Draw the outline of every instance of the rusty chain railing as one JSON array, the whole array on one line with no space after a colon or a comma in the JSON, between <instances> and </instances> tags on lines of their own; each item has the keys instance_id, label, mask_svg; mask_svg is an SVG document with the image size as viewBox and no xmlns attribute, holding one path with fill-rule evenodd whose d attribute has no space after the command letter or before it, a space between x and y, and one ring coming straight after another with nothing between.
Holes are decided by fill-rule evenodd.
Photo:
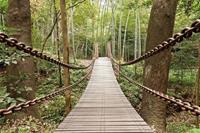
<instances>
[{"instance_id":1,"label":"rusty chain railing","mask_svg":"<svg viewBox=\"0 0 200 133\"><path fill-rule=\"evenodd\" d=\"M185 102L180 99L178 99L176 98L163 93L149 88L137 82L132 80L125 75L119 71L114 66L114 71L116 75L118 71L119 74L120 72L120 76L121 76L128 81L133 84L134 84L145 91L151 95L155 96L166 102L174 104L176 106L180 106L182 110L190 112L194 115L198 115L196 116L200 115L200 107L196 105L192 104L188 102Z\"/></svg>"},{"instance_id":2,"label":"rusty chain railing","mask_svg":"<svg viewBox=\"0 0 200 133\"><path fill-rule=\"evenodd\" d=\"M35 57L45 60L54 64L59 65L63 67L66 67L70 69L86 69L88 68L93 64L94 60L93 58L92 62L89 65L84 67L80 66L76 66L71 64L67 64L55 59L50 57L45 54L42 54L44 53L38 51L38 50L31 48L33 47L28 46L27 47L24 43L20 42L14 38L11 38L6 34L2 32L0 32L0 43L4 44L9 47L13 47L20 51L24 51L23 52L28 54L34 57Z\"/></svg>"},{"instance_id":3,"label":"rusty chain railing","mask_svg":"<svg viewBox=\"0 0 200 133\"><path fill-rule=\"evenodd\" d=\"M13 106L11 106L5 109L0 109L0 115L1 117L7 115L11 114L15 112L21 111L23 109L28 108L35 105L45 103L43 102L48 101L60 95L61 95L67 90L72 87L74 87L78 85L84 81L91 73L93 69L94 63L95 62L93 62L89 71L84 77L79 80L74 84L67 87L61 88L60 89L45 96L40 98L36 98L32 100L27 101Z\"/></svg>"},{"instance_id":4,"label":"rusty chain railing","mask_svg":"<svg viewBox=\"0 0 200 133\"><path fill-rule=\"evenodd\" d=\"M150 57L159 53L172 46L176 45L176 44L181 42L185 39L186 39L190 38L193 34L194 33L199 33L200 31L200 19L199 19L195 21L194 21L191 26L192 27L187 27L183 29L180 33L176 33L174 36L169 38L165 41L164 41L152 49L146 52L145 53L145 54L141 56L134 60L124 63L120 64L114 60L114 59L111 55L111 59L116 63L119 65L124 66L131 65L137 63Z\"/></svg>"}]
</instances>

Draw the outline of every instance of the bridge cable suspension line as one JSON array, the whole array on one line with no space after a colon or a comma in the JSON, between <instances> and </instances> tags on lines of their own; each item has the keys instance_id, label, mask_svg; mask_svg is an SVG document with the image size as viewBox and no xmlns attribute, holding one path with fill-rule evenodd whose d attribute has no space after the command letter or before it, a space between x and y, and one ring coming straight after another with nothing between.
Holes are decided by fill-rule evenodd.
<instances>
[{"instance_id":1,"label":"bridge cable suspension line","mask_svg":"<svg viewBox=\"0 0 200 133\"><path fill-rule=\"evenodd\" d=\"M141 84L136 81L134 81L126 76L121 72L117 70L119 69L114 68L115 70L116 75L117 73L117 72L125 79L131 83L134 84L138 87L142 89L151 95L152 95L159 98L164 101L169 103L173 103L176 106L182 107L180 108L185 111L192 112L193 115L199 116L200 114L200 107L194 104L192 104L188 102L183 101L180 99L178 99L172 96L170 96L161 92L154 90L145 86Z\"/></svg>"},{"instance_id":2,"label":"bridge cable suspension line","mask_svg":"<svg viewBox=\"0 0 200 133\"><path fill-rule=\"evenodd\" d=\"M185 40L183 39L187 39L191 37L192 37L193 33L199 33L200 31L200 19L199 19L195 21L194 21L191 26L192 27L187 27L183 29L180 33L176 33L174 36L169 38L165 41L164 41L156 46L152 49L146 52L145 53L145 54L141 56L134 60L121 64L120 65L117 61L116 62L114 58L110 58L114 61L119 65L124 66L131 65L139 62L143 60L147 59L152 56L157 54L163 51L171 46L177 45L176 44L181 42Z\"/></svg>"},{"instance_id":3,"label":"bridge cable suspension line","mask_svg":"<svg viewBox=\"0 0 200 133\"><path fill-rule=\"evenodd\" d=\"M2 43L9 47L13 47L20 51L21 51L30 55L34 57L41 58L39 59L45 60L54 64L62 66L62 67L66 67L70 69L73 69L77 70L82 69L86 69L90 67L94 62L94 57L91 63L87 66L76 66L71 64L67 64L60 61L51 57L47 56L47 55L42 53L37 50L32 48L33 47L27 46L22 42L18 42L18 40L14 38L9 37L8 35L2 32L0 32L0 43Z\"/></svg>"},{"instance_id":4,"label":"bridge cable suspension line","mask_svg":"<svg viewBox=\"0 0 200 133\"><path fill-rule=\"evenodd\" d=\"M75 83L72 85L66 87L60 88L60 89L49 94L43 97L39 98L35 98L35 99L20 103L16 105L11 106L5 109L0 109L0 117L1 117L12 114L12 113L20 111L23 109L28 108L32 106L44 103L46 101L52 100L54 98L58 96L63 94L67 89L77 86L83 82L83 81L87 79L87 78L91 73L93 69L94 62L93 62L90 69L88 73Z\"/></svg>"}]
</instances>

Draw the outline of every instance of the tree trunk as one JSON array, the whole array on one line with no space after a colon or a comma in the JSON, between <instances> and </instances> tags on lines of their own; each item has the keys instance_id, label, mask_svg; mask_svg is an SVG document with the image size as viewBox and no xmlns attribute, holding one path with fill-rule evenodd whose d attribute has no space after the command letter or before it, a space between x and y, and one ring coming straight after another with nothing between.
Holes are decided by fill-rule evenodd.
<instances>
[{"instance_id":1,"label":"tree trunk","mask_svg":"<svg viewBox=\"0 0 200 133\"><path fill-rule=\"evenodd\" d=\"M122 18L123 14L121 10L119 23L119 27L118 31L119 29L118 34L118 60L121 61L121 52L122 54L121 45L121 39L122 35L121 37L122 23Z\"/></svg>"},{"instance_id":2,"label":"tree trunk","mask_svg":"<svg viewBox=\"0 0 200 133\"><path fill-rule=\"evenodd\" d=\"M96 42L95 47L95 53L94 57L97 58L99 57L99 46Z\"/></svg>"},{"instance_id":3,"label":"tree trunk","mask_svg":"<svg viewBox=\"0 0 200 133\"><path fill-rule=\"evenodd\" d=\"M63 62L67 64L69 64L69 49L68 34L67 19L66 4L65 0L60 0L61 16L61 23L63 39ZM65 112L66 116L71 110L71 88L69 89L65 92L65 99L66 103ZM68 68L64 68L64 73L63 77L64 81L64 86L66 87L70 85L70 73Z\"/></svg>"},{"instance_id":4,"label":"tree trunk","mask_svg":"<svg viewBox=\"0 0 200 133\"><path fill-rule=\"evenodd\" d=\"M50 4L51 8L51 23L49 27L52 27L50 26L54 25L54 23L56 19L55 14L54 1L55 0L51 0L50 2L51 6ZM55 43L56 45L55 40L55 26L51 36L51 42L52 46L50 46L51 50L52 53L55 54L56 54L55 47L56 49Z\"/></svg>"},{"instance_id":5,"label":"tree trunk","mask_svg":"<svg viewBox=\"0 0 200 133\"><path fill-rule=\"evenodd\" d=\"M122 54L122 61L126 60L124 59L125 57L125 48L126 42L127 36L126 38L127 34L127 31L129 20L130 15L131 11L129 11L128 14L125 27L125 30L123 43L123 47L122 51L123 49Z\"/></svg>"},{"instance_id":6,"label":"tree trunk","mask_svg":"<svg viewBox=\"0 0 200 133\"><path fill-rule=\"evenodd\" d=\"M85 52L84 50L85 55L85 59L87 59L88 53L87 55L88 50L87 52L88 46L87 38L86 37L85 44Z\"/></svg>"},{"instance_id":7,"label":"tree trunk","mask_svg":"<svg viewBox=\"0 0 200 133\"><path fill-rule=\"evenodd\" d=\"M71 11L71 27L72 41L72 50L74 63L76 64L76 59L75 50L75 46L74 33L74 9L72 6ZM71 7L72 5L72 0L71 1Z\"/></svg>"},{"instance_id":8,"label":"tree trunk","mask_svg":"<svg viewBox=\"0 0 200 133\"><path fill-rule=\"evenodd\" d=\"M153 5L151 12L149 25L148 29L147 42L146 49L147 51L151 49L159 43L160 43L165 40L169 37L172 36L175 18L177 4L177 0L154 0ZM144 85L151 88L161 92L166 93L167 92L169 68L171 56L170 49L167 49L159 54L154 56L149 59L145 61L144 76ZM145 92L143 92L142 107L141 112L144 119L147 123L154 127L157 131L158 132L162 133L166 131L166 103L161 100Z\"/></svg>"},{"instance_id":9,"label":"tree trunk","mask_svg":"<svg viewBox=\"0 0 200 133\"><path fill-rule=\"evenodd\" d=\"M36 76L35 78L36 67L34 61L32 57L25 57L25 61L18 60L18 62L15 66L15 64L11 64L11 65L7 67L7 87L11 97L16 98L14 99L22 98L25 100L31 100L35 98L36 84ZM26 43L26 45L32 46L31 41L31 20L30 1L28 0L22 0L18 1L14 0L9 0L8 3L8 10L7 27L15 29L15 31L11 33L13 37L17 38L18 40ZM10 117L15 119L19 118L23 118L23 117L31 115L36 118L40 118L40 117L37 106L35 106L24 110L16 115L14 115Z\"/></svg>"},{"instance_id":10,"label":"tree trunk","mask_svg":"<svg viewBox=\"0 0 200 133\"><path fill-rule=\"evenodd\" d=\"M115 56L115 37L116 39L115 30L115 11L114 7L115 9L114 0L112 0L112 53L114 58Z\"/></svg>"},{"instance_id":11,"label":"tree trunk","mask_svg":"<svg viewBox=\"0 0 200 133\"><path fill-rule=\"evenodd\" d=\"M138 16L138 20L137 18L138 22L138 47L139 47L138 49L139 53L138 51L138 56L141 56L142 47L141 40L141 26L140 13L140 9L138 9L138 13L139 11Z\"/></svg>"},{"instance_id":12,"label":"tree trunk","mask_svg":"<svg viewBox=\"0 0 200 133\"><path fill-rule=\"evenodd\" d=\"M0 12L0 26L3 26L1 28L5 27L4 26L4 14L1 14Z\"/></svg>"},{"instance_id":13,"label":"tree trunk","mask_svg":"<svg viewBox=\"0 0 200 133\"><path fill-rule=\"evenodd\" d=\"M136 17L135 22L135 38L134 51L134 58L135 60L138 56L137 57L138 53L137 55L138 51L138 47L137 49L138 41L138 16L137 18L138 14L136 10L135 12L135 19Z\"/></svg>"},{"instance_id":14,"label":"tree trunk","mask_svg":"<svg viewBox=\"0 0 200 133\"><path fill-rule=\"evenodd\" d=\"M195 91L195 104L198 105L199 105L199 96L200 82L200 45L199 43L198 54L198 69L196 78ZM199 116L196 116L196 127L199 128Z\"/></svg>"},{"instance_id":15,"label":"tree trunk","mask_svg":"<svg viewBox=\"0 0 200 133\"><path fill-rule=\"evenodd\" d=\"M59 18L57 18L58 16L58 12L56 6L56 2L57 1L53 0L54 9L54 13L55 21L53 22L57 21L56 25L55 26L56 30L55 28L55 36L54 34L55 38L55 44L57 47L57 55L58 61L61 61L60 49L60 45L59 30ZM58 65L58 69L59 79L59 87L62 87L63 83L62 85L62 74L61 70L62 70L60 65ZM57 46L56 44L57 42Z\"/></svg>"}]
</instances>

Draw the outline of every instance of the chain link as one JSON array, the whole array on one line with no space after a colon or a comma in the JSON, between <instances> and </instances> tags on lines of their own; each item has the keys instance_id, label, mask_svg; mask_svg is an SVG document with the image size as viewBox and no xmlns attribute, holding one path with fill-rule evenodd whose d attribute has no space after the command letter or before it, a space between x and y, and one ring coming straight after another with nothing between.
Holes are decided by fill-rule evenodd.
<instances>
[{"instance_id":1,"label":"chain link","mask_svg":"<svg viewBox=\"0 0 200 133\"><path fill-rule=\"evenodd\" d=\"M176 45L176 44L181 42L185 39L186 39L190 38L193 34L194 33L199 33L200 31L200 19L196 20L196 21L192 23L191 27L187 27L183 29L180 33L176 33L173 37L168 38L166 41L164 41L152 49L148 51L143 55L134 60L127 62L123 64L120 64L122 66L125 66L134 64L146 59L154 55L159 53L172 46ZM119 65L115 60L111 57L112 60Z\"/></svg>"},{"instance_id":2,"label":"chain link","mask_svg":"<svg viewBox=\"0 0 200 133\"><path fill-rule=\"evenodd\" d=\"M188 102L185 102L180 99L178 99L176 98L163 93L149 88L137 82L132 80L120 72L116 69L115 70L119 72L122 77L123 77L128 81L133 84L134 84L145 91L145 92L149 93L149 94L161 99L161 100L165 101L169 103L173 103L176 106L180 106L182 110L190 112L192 112L193 115L200 115L200 107L196 105L192 104Z\"/></svg>"},{"instance_id":3,"label":"chain link","mask_svg":"<svg viewBox=\"0 0 200 133\"><path fill-rule=\"evenodd\" d=\"M15 112L20 111L23 109L27 108L31 106L35 106L34 105L45 103L43 102L48 101L60 95L61 95L67 90L72 87L74 87L78 85L84 81L91 73L94 65L94 61L91 66L90 70L84 77L79 80L74 84L67 87L62 88L45 96L40 98L36 98L32 100L30 100L26 102L21 103L16 105L11 106L6 109L0 109L0 116L3 116L11 114Z\"/></svg>"},{"instance_id":4,"label":"chain link","mask_svg":"<svg viewBox=\"0 0 200 133\"><path fill-rule=\"evenodd\" d=\"M17 49L18 50L22 51L32 56L45 60L54 64L59 65L63 67L66 67L70 69L86 69L88 68L93 64L94 60L93 58L92 62L89 65L84 67L80 66L75 66L71 64L67 64L55 59L50 57L45 54L42 54L44 53L38 51L38 50L31 48L33 47L27 46L23 43L22 42L18 42L18 40L14 38L11 38L6 34L2 32L0 32L0 43L4 43L5 45L9 47L13 47Z\"/></svg>"}]
</instances>

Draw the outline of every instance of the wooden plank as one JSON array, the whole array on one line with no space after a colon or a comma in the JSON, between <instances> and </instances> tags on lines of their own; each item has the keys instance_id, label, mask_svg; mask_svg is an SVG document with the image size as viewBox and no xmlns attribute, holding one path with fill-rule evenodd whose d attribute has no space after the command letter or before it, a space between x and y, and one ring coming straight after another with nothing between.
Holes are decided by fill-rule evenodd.
<instances>
[{"instance_id":1,"label":"wooden plank","mask_svg":"<svg viewBox=\"0 0 200 133\"><path fill-rule=\"evenodd\" d=\"M79 102L75 107L59 126L55 133L63 133L70 132L68 133L101 132L119 132L124 133L128 132L137 133L153 133L153 131L139 115L131 105L123 93L118 83L114 74L110 60L107 58L99 58L95 63L93 71L91 75L91 78L84 93L81 98Z\"/></svg>"}]
</instances>

